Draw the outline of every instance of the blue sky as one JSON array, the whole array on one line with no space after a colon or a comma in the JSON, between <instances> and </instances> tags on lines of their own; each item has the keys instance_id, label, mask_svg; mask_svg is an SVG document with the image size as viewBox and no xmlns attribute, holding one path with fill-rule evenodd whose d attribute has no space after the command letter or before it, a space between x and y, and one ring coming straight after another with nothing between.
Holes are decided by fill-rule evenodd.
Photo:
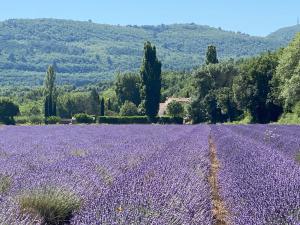
<instances>
[{"instance_id":1,"label":"blue sky","mask_svg":"<svg viewBox=\"0 0 300 225\"><path fill-rule=\"evenodd\" d=\"M0 20L12 18L54 18L80 20L84 21L90 19L97 23L118 24L124 25L131 24L135 24L140 25L145 24L149 25L180 23L190 23L192 22L203 25L209 25L215 27L221 27L226 30L239 31L255 35L263 36L282 27L287 26L295 25L300 12L300 0L196 0L0 0Z\"/></svg>"}]
</instances>

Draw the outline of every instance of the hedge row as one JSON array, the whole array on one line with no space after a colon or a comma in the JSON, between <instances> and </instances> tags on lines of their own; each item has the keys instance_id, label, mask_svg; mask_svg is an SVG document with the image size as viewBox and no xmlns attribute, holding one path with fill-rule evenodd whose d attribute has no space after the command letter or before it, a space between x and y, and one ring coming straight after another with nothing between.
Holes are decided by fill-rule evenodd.
<instances>
[{"instance_id":1,"label":"hedge row","mask_svg":"<svg viewBox=\"0 0 300 225\"><path fill-rule=\"evenodd\" d=\"M169 117L165 116L161 117L157 117L151 120L146 116L101 116L98 121L99 123L112 124L149 124L153 123L166 124L183 124L183 118L177 117Z\"/></svg>"}]
</instances>

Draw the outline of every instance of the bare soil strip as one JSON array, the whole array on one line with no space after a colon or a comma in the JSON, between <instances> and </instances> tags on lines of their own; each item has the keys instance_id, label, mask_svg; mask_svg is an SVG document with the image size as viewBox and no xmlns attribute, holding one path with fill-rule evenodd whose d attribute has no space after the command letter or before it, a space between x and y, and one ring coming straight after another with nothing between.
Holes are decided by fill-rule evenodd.
<instances>
[{"instance_id":1,"label":"bare soil strip","mask_svg":"<svg viewBox=\"0 0 300 225\"><path fill-rule=\"evenodd\" d=\"M220 166L219 162L217 158L216 147L213 141L213 139L210 134L209 139L210 159L211 165L211 169L209 178L209 182L211 186L212 192L213 215L214 221L214 225L227 225L229 224L227 219L228 217L228 213L225 207L225 205L220 195L218 181L218 173Z\"/></svg>"}]
</instances>

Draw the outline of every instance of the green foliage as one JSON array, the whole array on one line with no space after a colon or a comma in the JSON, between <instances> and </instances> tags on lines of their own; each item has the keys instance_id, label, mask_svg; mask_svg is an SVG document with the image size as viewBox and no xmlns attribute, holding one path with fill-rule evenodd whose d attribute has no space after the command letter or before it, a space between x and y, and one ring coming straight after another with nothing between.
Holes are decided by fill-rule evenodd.
<instances>
[{"instance_id":1,"label":"green foliage","mask_svg":"<svg viewBox=\"0 0 300 225\"><path fill-rule=\"evenodd\" d=\"M19 112L19 107L7 98L0 98L0 122L2 122L5 124L10 125L15 123L14 119L15 118L13 117L18 115L20 111Z\"/></svg>"},{"instance_id":2,"label":"green foliage","mask_svg":"<svg viewBox=\"0 0 300 225\"><path fill-rule=\"evenodd\" d=\"M167 116L164 116L156 118L158 123L161 124L183 124L183 118L181 117L173 117Z\"/></svg>"},{"instance_id":3,"label":"green foliage","mask_svg":"<svg viewBox=\"0 0 300 225\"><path fill-rule=\"evenodd\" d=\"M123 104L127 101L133 102L137 107L141 102L140 93L141 80L139 75L131 73L126 73L124 74L118 74L115 84L115 91L117 96L120 103Z\"/></svg>"},{"instance_id":4,"label":"green foliage","mask_svg":"<svg viewBox=\"0 0 300 225\"><path fill-rule=\"evenodd\" d=\"M110 124L147 124L151 123L151 122L147 116L100 116L99 119L99 123Z\"/></svg>"},{"instance_id":5,"label":"green foliage","mask_svg":"<svg viewBox=\"0 0 300 225\"><path fill-rule=\"evenodd\" d=\"M224 122L228 120L233 121L240 113L238 110L233 98L233 94L231 90L232 86L233 80L238 74L238 68L233 60L229 60L221 63L215 64L211 63L207 65L204 65L198 69L194 71L193 75L195 78L195 90L196 95L189 109L189 112L194 123L209 122L211 123Z\"/></svg>"},{"instance_id":6,"label":"green foliage","mask_svg":"<svg viewBox=\"0 0 300 225\"><path fill-rule=\"evenodd\" d=\"M119 106L119 101L116 94L115 90L116 89L112 87L102 92L102 97L105 99L107 99L106 104L107 104L107 110L117 112L119 112L120 104ZM109 102L109 105L108 104ZM109 109L108 107L109 106Z\"/></svg>"},{"instance_id":7,"label":"green foliage","mask_svg":"<svg viewBox=\"0 0 300 225\"><path fill-rule=\"evenodd\" d=\"M167 114L173 117L182 117L184 113L184 108L182 104L176 101L173 101L169 103L167 107Z\"/></svg>"},{"instance_id":8,"label":"green foliage","mask_svg":"<svg viewBox=\"0 0 300 225\"><path fill-rule=\"evenodd\" d=\"M56 75L53 66L49 66L47 71L44 84L45 88L45 97L44 108L45 118L52 116L56 116L57 115L56 108L56 94L55 81Z\"/></svg>"},{"instance_id":9,"label":"green foliage","mask_svg":"<svg viewBox=\"0 0 300 225\"><path fill-rule=\"evenodd\" d=\"M12 178L10 176L6 175L1 175L0 173L0 194L2 195L10 189L12 181Z\"/></svg>"},{"instance_id":10,"label":"green foliage","mask_svg":"<svg viewBox=\"0 0 300 225\"><path fill-rule=\"evenodd\" d=\"M71 218L73 213L78 210L81 204L79 199L72 193L64 190L52 189L44 189L42 190L32 191L25 194L19 197L19 203L21 211L25 213L29 213L37 216L42 218L44 224L53 225L62 225L68 223Z\"/></svg>"},{"instance_id":11,"label":"green foliage","mask_svg":"<svg viewBox=\"0 0 300 225\"><path fill-rule=\"evenodd\" d=\"M267 49L274 50L285 45L292 38L295 33L300 31L299 27L289 29L267 38L250 36L246 34L232 32L205 26L193 24L182 24L151 26L114 26L85 22L80 22L68 20L44 19L37 19L33 20L8 20L0 23L0 36L3 37L0 44L1 84L8 85L37 86L43 84L43 74L49 63L56 63L56 70L59 75L57 79L58 84L69 84L80 86L105 80L112 79L114 74L118 71L138 71L142 54L143 41L150 40L160 49L158 57L163 59L164 70L177 70L191 69L205 61L205 53L207 46L212 43L218 47L220 59L241 57L257 55Z\"/></svg>"},{"instance_id":12,"label":"green foliage","mask_svg":"<svg viewBox=\"0 0 300 225\"><path fill-rule=\"evenodd\" d=\"M37 116L33 115L31 116L19 116L15 118L16 125L17 124L28 124L35 125L44 124L45 122L45 118L43 116L39 115Z\"/></svg>"},{"instance_id":13,"label":"green foliage","mask_svg":"<svg viewBox=\"0 0 300 225\"><path fill-rule=\"evenodd\" d=\"M104 98L101 99L100 108L100 116L104 116L105 114L105 102Z\"/></svg>"},{"instance_id":14,"label":"green foliage","mask_svg":"<svg viewBox=\"0 0 300 225\"><path fill-rule=\"evenodd\" d=\"M144 46L144 54L143 63L141 69L142 84L141 97L145 109L145 113L148 117L153 118L157 115L159 108L160 99L161 93L160 94L161 88L161 67L162 65L160 61L158 61L156 54L156 46L151 46L151 42L146 42Z\"/></svg>"},{"instance_id":15,"label":"green foliage","mask_svg":"<svg viewBox=\"0 0 300 225\"><path fill-rule=\"evenodd\" d=\"M295 157L297 162L300 163L300 153L299 151L296 155L296 157Z\"/></svg>"},{"instance_id":16,"label":"green foliage","mask_svg":"<svg viewBox=\"0 0 300 225\"><path fill-rule=\"evenodd\" d=\"M279 124L300 124L300 116L296 115L298 114L292 113L285 113L285 115L284 113L278 121Z\"/></svg>"},{"instance_id":17,"label":"green foliage","mask_svg":"<svg viewBox=\"0 0 300 225\"><path fill-rule=\"evenodd\" d=\"M96 90L97 89L93 88L90 94L91 109L91 113L94 115L98 116L100 112L99 107L100 109L100 100L99 95Z\"/></svg>"},{"instance_id":18,"label":"green foliage","mask_svg":"<svg viewBox=\"0 0 300 225\"><path fill-rule=\"evenodd\" d=\"M88 124L96 122L95 121L94 117L93 117L89 115L84 113L82 113L74 115L74 119L75 118L77 123L84 123Z\"/></svg>"},{"instance_id":19,"label":"green foliage","mask_svg":"<svg viewBox=\"0 0 300 225\"><path fill-rule=\"evenodd\" d=\"M186 72L167 71L169 72L164 72L162 73L161 94L161 102L165 102L166 98L171 96L176 97L189 97L195 94L195 88L193 84L194 82L194 78L191 73L187 72Z\"/></svg>"},{"instance_id":20,"label":"green foliage","mask_svg":"<svg viewBox=\"0 0 300 225\"><path fill-rule=\"evenodd\" d=\"M242 114L242 111L239 110L238 111L236 102L234 100L234 95L231 87L224 87L215 91L216 99L217 103L217 107L221 110L221 113L222 121L233 121Z\"/></svg>"},{"instance_id":21,"label":"green foliage","mask_svg":"<svg viewBox=\"0 0 300 225\"><path fill-rule=\"evenodd\" d=\"M217 64L219 62L217 56L217 51L215 46L211 45L209 45L206 53L206 59L205 61L207 65L210 64Z\"/></svg>"},{"instance_id":22,"label":"green foliage","mask_svg":"<svg viewBox=\"0 0 300 225\"><path fill-rule=\"evenodd\" d=\"M61 122L61 118L57 116L50 116L46 118L45 119L45 123L48 124L59 124Z\"/></svg>"},{"instance_id":23,"label":"green foliage","mask_svg":"<svg viewBox=\"0 0 300 225\"><path fill-rule=\"evenodd\" d=\"M123 116L134 116L138 115L138 110L135 104L131 102L127 101L125 101L125 102L122 106L120 110L120 115Z\"/></svg>"},{"instance_id":24,"label":"green foliage","mask_svg":"<svg viewBox=\"0 0 300 225\"><path fill-rule=\"evenodd\" d=\"M282 113L282 107L276 103L276 97L273 91L274 87L272 81L278 64L278 60L277 53L269 53L244 61L240 66L240 75L234 80L233 89L234 97L239 109L250 112L252 118L254 123L267 123L271 121L276 121Z\"/></svg>"},{"instance_id":25,"label":"green foliage","mask_svg":"<svg viewBox=\"0 0 300 225\"><path fill-rule=\"evenodd\" d=\"M96 116L100 114L100 98L98 103L98 97L99 97L96 91L93 88L91 92L81 91L74 91L59 95L57 101L57 105L58 115L59 115L64 118L70 118L74 115L80 113L85 113L93 115L97 115Z\"/></svg>"},{"instance_id":26,"label":"green foliage","mask_svg":"<svg viewBox=\"0 0 300 225\"><path fill-rule=\"evenodd\" d=\"M171 117L167 116L152 118L150 119L149 117L145 116L105 116L103 117L99 117L99 123L108 124L149 124L153 123L168 124L181 124L183 123L183 119L180 117Z\"/></svg>"},{"instance_id":27,"label":"green foliage","mask_svg":"<svg viewBox=\"0 0 300 225\"><path fill-rule=\"evenodd\" d=\"M289 44L287 48L284 49L279 59L279 64L276 71L276 78L279 84L278 91L279 98L284 105L286 111L290 111L293 106L298 102L300 102L300 34L298 34L293 41Z\"/></svg>"},{"instance_id":28,"label":"green foliage","mask_svg":"<svg viewBox=\"0 0 300 225\"><path fill-rule=\"evenodd\" d=\"M292 112L288 113L284 113L281 117L278 122L280 124L300 124L300 102L296 104L292 110Z\"/></svg>"}]
</instances>

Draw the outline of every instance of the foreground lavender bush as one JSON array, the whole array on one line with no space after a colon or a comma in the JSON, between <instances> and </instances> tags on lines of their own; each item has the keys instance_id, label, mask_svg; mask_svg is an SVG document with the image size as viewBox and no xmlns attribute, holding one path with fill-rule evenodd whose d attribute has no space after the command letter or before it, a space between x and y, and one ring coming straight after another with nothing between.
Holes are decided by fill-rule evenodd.
<instances>
[{"instance_id":1,"label":"foreground lavender bush","mask_svg":"<svg viewBox=\"0 0 300 225\"><path fill-rule=\"evenodd\" d=\"M37 191L45 187L52 187L63 190L68 190L80 200L80 206L71 209L73 218L68 218L72 224L212 224L212 215L210 193L210 188L207 179L210 167L209 162L208 137L210 130L208 126L152 126L47 126L25 127L0 127L0 173L4 184L0 196L0 224L43 224L45 219L41 213L33 214L25 211L19 196L26 192L25 203L35 198ZM38 207L48 207L44 203L48 198L44 195L38 195L42 203L34 201Z\"/></svg>"},{"instance_id":2,"label":"foreground lavender bush","mask_svg":"<svg viewBox=\"0 0 300 225\"><path fill-rule=\"evenodd\" d=\"M264 137L256 136L257 128L262 129L262 126L253 126L249 127L241 126L212 126L212 134L217 146L221 169L219 174L220 188L221 195L226 203L230 216L230 224L250 224L267 224L276 225L281 224L300 225L300 167L294 159L288 156L293 149L278 149L276 144L269 142L266 144L261 144ZM286 127L291 136L294 130ZM295 132L290 138L298 138ZM292 145L295 146L295 142L291 141Z\"/></svg>"}]
</instances>

